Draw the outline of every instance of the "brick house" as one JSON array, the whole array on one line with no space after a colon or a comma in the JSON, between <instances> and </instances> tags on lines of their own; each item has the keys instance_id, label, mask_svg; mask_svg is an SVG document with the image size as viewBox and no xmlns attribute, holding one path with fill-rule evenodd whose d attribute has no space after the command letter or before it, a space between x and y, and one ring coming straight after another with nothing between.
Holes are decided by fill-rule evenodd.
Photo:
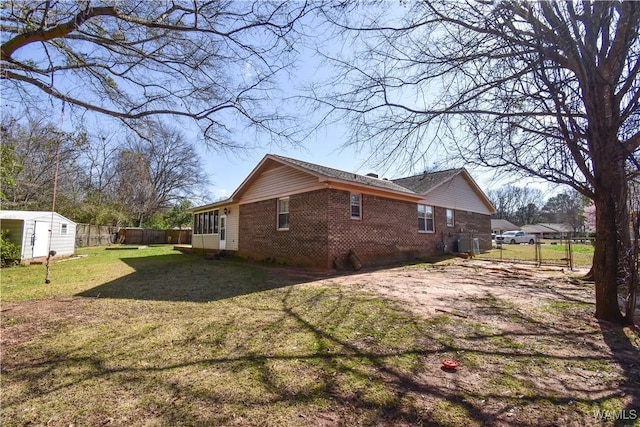
<instances>
[{"instance_id":1,"label":"brick house","mask_svg":"<svg viewBox=\"0 0 640 427\"><path fill-rule=\"evenodd\" d=\"M392 180L355 174L277 155L266 155L228 200L193 208L194 221L192 245L194 249L208 251L228 250L247 258L332 269L336 263L346 263L349 252L354 251L364 265L378 265L398 261L416 259L457 251L459 244L475 241L480 250L491 249L491 216L495 211L489 200L465 169L455 169Z\"/></svg>"}]
</instances>

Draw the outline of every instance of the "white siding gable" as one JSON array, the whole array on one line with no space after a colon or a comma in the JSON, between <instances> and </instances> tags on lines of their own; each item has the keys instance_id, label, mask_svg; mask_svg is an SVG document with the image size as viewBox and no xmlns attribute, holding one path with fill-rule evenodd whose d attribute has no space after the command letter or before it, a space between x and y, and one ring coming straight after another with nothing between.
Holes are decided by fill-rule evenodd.
<instances>
[{"instance_id":1,"label":"white siding gable","mask_svg":"<svg viewBox=\"0 0 640 427\"><path fill-rule=\"evenodd\" d=\"M324 184L320 183L318 178L312 175L288 166L283 165L263 172L253 181L243 193L240 198L240 204L255 202L289 195L304 192L325 188Z\"/></svg>"},{"instance_id":2,"label":"white siding gable","mask_svg":"<svg viewBox=\"0 0 640 427\"><path fill-rule=\"evenodd\" d=\"M448 208L473 212L490 215L491 211L474 189L470 183L460 174L434 189L425 195L425 199L419 203L424 204Z\"/></svg>"}]
</instances>

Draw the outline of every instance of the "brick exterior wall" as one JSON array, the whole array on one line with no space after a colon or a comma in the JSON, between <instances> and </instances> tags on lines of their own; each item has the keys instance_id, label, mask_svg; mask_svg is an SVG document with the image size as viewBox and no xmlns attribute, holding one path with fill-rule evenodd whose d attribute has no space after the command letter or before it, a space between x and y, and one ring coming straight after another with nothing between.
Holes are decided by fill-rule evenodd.
<instances>
[{"instance_id":1,"label":"brick exterior wall","mask_svg":"<svg viewBox=\"0 0 640 427\"><path fill-rule=\"evenodd\" d=\"M329 190L320 190L297 194L289 196L289 230L277 230L277 199L273 199L247 204L240 205L239 232L239 246L238 255L257 260L271 260L275 262L288 264L313 266L327 268L327 255L328 251L327 238L327 202Z\"/></svg>"},{"instance_id":2,"label":"brick exterior wall","mask_svg":"<svg viewBox=\"0 0 640 427\"><path fill-rule=\"evenodd\" d=\"M327 189L291 195L289 199L289 216L290 226L288 231L277 231L276 226L276 199L240 205L240 218L239 255L259 260L268 259L289 264L333 268L336 259L348 265L347 257L350 250L354 251L365 266L382 265L394 262L425 258L443 253L457 250L457 239L478 237L481 249L490 249L490 216L463 211L454 211L455 227L447 227L445 208L434 207L435 233L419 233L416 203L401 201L363 194L361 198L362 216L360 220L350 219L350 192Z\"/></svg>"},{"instance_id":3,"label":"brick exterior wall","mask_svg":"<svg viewBox=\"0 0 640 427\"><path fill-rule=\"evenodd\" d=\"M455 225L454 229L456 232L455 239L469 239L478 238L480 251L489 250L492 248L491 237L491 219L490 215L484 215L472 212L456 210L454 215ZM457 246L455 245L451 247L455 251L457 250Z\"/></svg>"}]
</instances>

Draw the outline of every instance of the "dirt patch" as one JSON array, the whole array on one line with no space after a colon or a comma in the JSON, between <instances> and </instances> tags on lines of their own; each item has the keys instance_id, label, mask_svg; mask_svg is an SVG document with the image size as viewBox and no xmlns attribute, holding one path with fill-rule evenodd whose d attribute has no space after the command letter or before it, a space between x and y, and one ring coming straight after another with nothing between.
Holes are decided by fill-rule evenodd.
<instances>
[{"instance_id":1,"label":"dirt patch","mask_svg":"<svg viewBox=\"0 0 640 427\"><path fill-rule=\"evenodd\" d=\"M2 334L0 336L0 345L5 349L21 344L34 338L44 331L48 331L70 323L82 323L91 322L93 318L86 309L92 304L91 300L83 298L64 298L52 300L39 300L16 303L3 303L0 311L1 315ZM19 323L15 319L20 319Z\"/></svg>"},{"instance_id":2,"label":"dirt patch","mask_svg":"<svg viewBox=\"0 0 640 427\"><path fill-rule=\"evenodd\" d=\"M361 289L371 291L383 296L401 301L412 311L425 315L432 315L444 310L453 313L459 312L463 314L468 305L465 301L491 296L526 308L537 307L541 300L554 300L560 299L588 303L593 303L593 293L591 287L577 287L570 281L566 271L560 268L539 270L534 267L518 266L511 264L498 264L482 261L460 261L450 265L424 268L420 265L415 267L402 267L347 276L331 278L332 282L339 285L356 286ZM579 275L581 271L573 271L572 275Z\"/></svg>"},{"instance_id":3,"label":"dirt patch","mask_svg":"<svg viewBox=\"0 0 640 427\"><path fill-rule=\"evenodd\" d=\"M429 337L443 342L442 351L424 357L425 372L399 386L419 390L415 394L426 414L439 411L450 412L461 411L482 423L493 425L584 425L588 421L599 423L584 407L590 402L614 399L627 409L626 415L640 412L640 336L637 328L625 328L599 323L593 318L595 307L593 285L577 282L573 277L585 274L587 270L570 271L560 268L541 268L473 260L465 260L441 267L424 265L396 268L327 279L320 282L359 291L367 291L398 302L404 308L426 318L434 319L434 325ZM455 372L439 369L442 358L453 357L462 364ZM442 407L442 396L449 402L456 397L461 401L458 407Z\"/></svg>"}]
</instances>

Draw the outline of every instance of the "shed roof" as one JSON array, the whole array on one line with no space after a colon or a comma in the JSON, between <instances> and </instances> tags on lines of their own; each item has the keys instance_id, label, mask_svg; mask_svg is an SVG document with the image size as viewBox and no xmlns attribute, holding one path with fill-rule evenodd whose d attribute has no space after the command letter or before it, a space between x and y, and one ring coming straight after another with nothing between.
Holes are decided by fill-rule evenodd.
<instances>
[{"instance_id":1,"label":"shed roof","mask_svg":"<svg viewBox=\"0 0 640 427\"><path fill-rule=\"evenodd\" d=\"M51 218L52 214L67 221L71 223L76 223L61 215L56 212L46 211L34 211L12 210L0 210L0 220L32 220L40 218Z\"/></svg>"}]
</instances>

